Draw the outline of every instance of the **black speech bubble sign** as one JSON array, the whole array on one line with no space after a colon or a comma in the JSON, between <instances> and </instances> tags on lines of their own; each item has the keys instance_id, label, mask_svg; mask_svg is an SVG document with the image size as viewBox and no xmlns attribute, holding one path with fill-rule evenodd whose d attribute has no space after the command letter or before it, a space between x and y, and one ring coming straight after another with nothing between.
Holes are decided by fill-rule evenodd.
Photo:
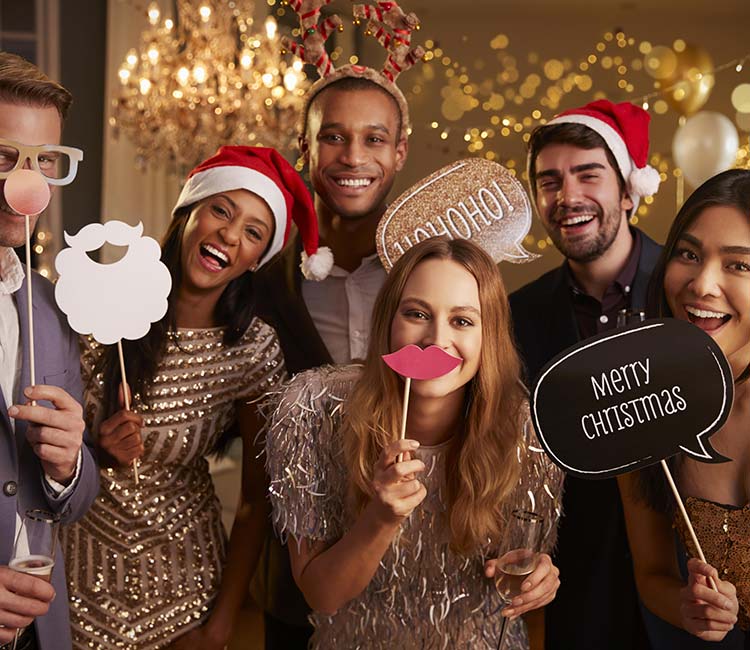
<instances>
[{"instance_id":1,"label":"black speech bubble sign","mask_svg":"<svg viewBox=\"0 0 750 650\"><path fill-rule=\"evenodd\" d=\"M730 413L733 397L733 381L731 369L721 349L709 335L688 322L675 319L655 319L593 337L563 351L543 368L532 390L532 418L539 440L553 461L568 474L587 479L604 479L645 467L682 451L702 462L717 463L729 461L712 448L708 439L722 427Z\"/></svg>"}]
</instances>

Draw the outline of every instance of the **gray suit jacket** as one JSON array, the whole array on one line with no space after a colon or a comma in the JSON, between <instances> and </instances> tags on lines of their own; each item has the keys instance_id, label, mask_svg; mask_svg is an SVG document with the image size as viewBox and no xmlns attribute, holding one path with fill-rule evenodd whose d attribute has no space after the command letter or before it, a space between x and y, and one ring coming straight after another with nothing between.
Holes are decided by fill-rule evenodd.
<instances>
[{"instance_id":1,"label":"gray suit jacket","mask_svg":"<svg viewBox=\"0 0 750 650\"><path fill-rule=\"evenodd\" d=\"M22 420L17 421L14 435L7 412L9 406L0 391L0 565L7 565L11 558L14 541L17 512L40 508L60 513L63 523L69 523L82 517L97 495L99 484L99 474L88 432L84 432L80 472L72 492L62 499L55 496L46 484L42 467L26 438L27 424ZM82 398L82 388L80 375L80 355L77 338L71 331L55 304L52 284L37 274L32 277L36 376L36 383L59 386L80 402ZM51 579L57 594L48 613L35 621L40 650L68 650L71 646L67 593L62 553L59 546ZM28 363L29 332L27 312L26 279L14 296L19 313L22 367L15 403L23 403L22 389L30 385L30 371Z\"/></svg>"}]
</instances>

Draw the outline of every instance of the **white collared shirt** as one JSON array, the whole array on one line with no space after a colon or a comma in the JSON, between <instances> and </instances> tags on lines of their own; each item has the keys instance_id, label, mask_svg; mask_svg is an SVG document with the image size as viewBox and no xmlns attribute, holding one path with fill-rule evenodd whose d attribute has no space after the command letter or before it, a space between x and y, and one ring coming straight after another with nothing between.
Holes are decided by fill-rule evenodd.
<instances>
[{"instance_id":1,"label":"white collared shirt","mask_svg":"<svg viewBox=\"0 0 750 650\"><path fill-rule=\"evenodd\" d=\"M0 247L0 387L7 407L13 405L21 371L21 360L20 329L18 311L13 295L22 285L24 276L23 268L13 248ZM45 474L45 479L51 491L59 497L64 497L72 490L79 475L81 464L81 451L79 450L77 465L74 478L68 486L64 486ZM16 532L20 526L21 518L17 512ZM10 417L11 427L15 433L15 421Z\"/></svg>"},{"instance_id":2,"label":"white collared shirt","mask_svg":"<svg viewBox=\"0 0 750 650\"><path fill-rule=\"evenodd\" d=\"M354 271L350 273L339 267L334 265L328 277L321 281L302 280L302 296L315 326L334 362L338 364L344 364L365 358L369 340L372 312L376 297L387 276L377 254L362 258L360 266Z\"/></svg>"},{"instance_id":3,"label":"white collared shirt","mask_svg":"<svg viewBox=\"0 0 750 650\"><path fill-rule=\"evenodd\" d=\"M19 318L13 294L22 286L24 274L21 264L13 248L0 247L0 387L7 406L11 406L14 402L15 389L20 378L21 362L19 351Z\"/></svg>"}]
</instances>

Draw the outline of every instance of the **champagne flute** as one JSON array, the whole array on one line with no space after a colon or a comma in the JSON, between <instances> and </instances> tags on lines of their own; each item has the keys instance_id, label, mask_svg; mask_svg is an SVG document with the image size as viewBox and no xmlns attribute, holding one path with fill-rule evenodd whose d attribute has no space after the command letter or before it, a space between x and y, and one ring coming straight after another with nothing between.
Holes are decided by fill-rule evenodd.
<instances>
[{"instance_id":1,"label":"champagne flute","mask_svg":"<svg viewBox=\"0 0 750 650\"><path fill-rule=\"evenodd\" d=\"M536 567L543 532L544 518L533 512L517 509L512 512L507 539L507 547L511 549L497 560L496 587L505 607L509 606L514 598L522 593L521 586L526 578ZM502 650L508 626L508 617L503 617L502 626L496 650Z\"/></svg>"},{"instance_id":2,"label":"champagne flute","mask_svg":"<svg viewBox=\"0 0 750 650\"><path fill-rule=\"evenodd\" d=\"M15 571L26 573L50 582L55 560L55 554L60 516L44 510L34 509L26 512L24 516L16 538L12 556L8 566ZM22 630L18 629L13 642L12 650L16 650L16 646Z\"/></svg>"}]
</instances>

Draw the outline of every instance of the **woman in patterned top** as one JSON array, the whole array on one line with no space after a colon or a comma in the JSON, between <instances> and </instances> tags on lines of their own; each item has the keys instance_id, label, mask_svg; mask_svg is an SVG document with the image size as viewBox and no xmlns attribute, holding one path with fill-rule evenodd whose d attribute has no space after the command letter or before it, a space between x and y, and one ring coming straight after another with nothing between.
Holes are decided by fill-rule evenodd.
<instances>
[{"instance_id":1,"label":"woman in patterned top","mask_svg":"<svg viewBox=\"0 0 750 650\"><path fill-rule=\"evenodd\" d=\"M212 650L225 647L258 558L268 517L264 472L254 442L259 423L253 399L277 385L284 376L283 358L274 330L253 315L253 272L282 248L291 219L317 237L315 214L308 192L298 175L278 153L266 148L224 147L190 174L173 213L173 218L162 245L162 259L171 272L173 283L167 314L138 342L123 341L128 377L132 383L132 411L123 410L117 352L86 339L83 358L84 382L87 376L86 411L91 430L97 436L103 463L100 495L85 519L66 530L64 539L75 648L160 648ZM229 436L238 432L244 441L241 496L228 547L206 459ZM134 483L132 460L139 459L138 484Z\"/></svg>"},{"instance_id":2,"label":"woman in patterned top","mask_svg":"<svg viewBox=\"0 0 750 650\"><path fill-rule=\"evenodd\" d=\"M562 474L544 455L529 424L525 392L519 381L520 365L511 334L508 303L498 269L487 254L469 241L433 238L414 246L395 264L376 300L369 351L364 366L320 369L299 374L283 392L271 422L266 452L275 525L281 534L293 537L288 546L294 577L314 612L314 648L327 648L495 650L504 616L511 618L505 649L529 648L521 615L551 601L559 585L558 572L546 553L554 545ZM522 593L505 608L495 585L498 557L510 550L507 535L515 508L543 514L547 533L534 571L523 579ZM385 365L380 356L408 345L437 346L463 360L457 368L436 380L412 381L405 440L398 440L402 407L403 381Z\"/></svg>"}]
</instances>

